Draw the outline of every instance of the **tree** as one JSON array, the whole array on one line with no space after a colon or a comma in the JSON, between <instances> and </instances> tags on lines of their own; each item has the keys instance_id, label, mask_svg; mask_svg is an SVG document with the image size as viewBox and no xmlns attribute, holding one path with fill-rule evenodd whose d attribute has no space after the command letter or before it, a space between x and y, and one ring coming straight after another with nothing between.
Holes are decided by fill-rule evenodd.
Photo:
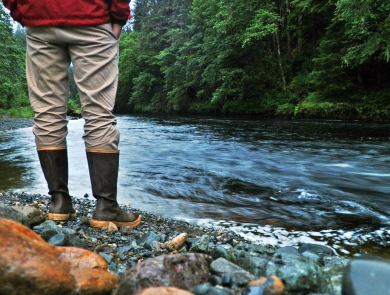
<instances>
[{"instance_id":1,"label":"tree","mask_svg":"<svg viewBox=\"0 0 390 295\"><path fill-rule=\"evenodd\" d=\"M345 64L354 66L363 64L373 58L385 60L387 63L390 59L390 3L386 1L367 0L356 2L349 0L338 0L336 4L336 15L339 21L344 23L345 35L348 41L346 51L342 58Z\"/></svg>"},{"instance_id":2,"label":"tree","mask_svg":"<svg viewBox=\"0 0 390 295\"><path fill-rule=\"evenodd\" d=\"M390 42L390 27L389 20L390 4L384 1L367 0L357 3L350 0L240 0L236 1L218 0L137 0L132 25L121 40L121 51L118 102L118 108L131 110L153 112L216 114L233 115L266 115L281 114L292 116L303 106L314 109L314 113L330 113L321 107L331 108L346 107L361 114L370 106L373 113L379 105L390 105L390 71L388 66ZM386 112L390 117L390 107Z\"/></svg>"},{"instance_id":3,"label":"tree","mask_svg":"<svg viewBox=\"0 0 390 295\"><path fill-rule=\"evenodd\" d=\"M118 91L116 100L115 111L123 113L129 112L131 109L131 105L129 102L133 93L134 84L132 80L139 75L140 69L138 62L138 55L140 51L139 45L137 42L137 32L131 30L122 33L120 41L120 46L119 53L120 51L119 64Z\"/></svg>"},{"instance_id":4,"label":"tree","mask_svg":"<svg viewBox=\"0 0 390 295\"><path fill-rule=\"evenodd\" d=\"M24 27L23 27L19 24L17 24L16 29L14 35L18 40L19 38L20 43L25 47L27 46L26 37L26 33Z\"/></svg>"},{"instance_id":5,"label":"tree","mask_svg":"<svg viewBox=\"0 0 390 295\"><path fill-rule=\"evenodd\" d=\"M10 17L1 3L0 6L0 42L2 45L0 49L0 109L6 109L29 105L28 99L24 65L25 55L25 49L18 39L13 34L13 26Z\"/></svg>"}]
</instances>

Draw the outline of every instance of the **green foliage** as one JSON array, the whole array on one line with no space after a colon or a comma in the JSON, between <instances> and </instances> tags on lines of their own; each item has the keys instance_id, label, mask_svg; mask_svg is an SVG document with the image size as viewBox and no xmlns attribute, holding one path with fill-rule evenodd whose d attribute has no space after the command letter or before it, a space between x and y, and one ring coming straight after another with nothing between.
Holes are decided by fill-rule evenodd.
<instances>
[{"instance_id":1,"label":"green foliage","mask_svg":"<svg viewBox=\"0 0 390 295\"><path fill-rule=\"evenodd\" d=\"M68 102L67 109L68 107L67 113L68 115L73 116L80 117L81 115L81 108L80 101L77 94L77 99L69 99Z\"/></svg>"},{"instance_id":2,"label":"green foliage","mask_svg":"<svg viewBox=\"0 0 390 295\"><path fill-rule=\"evenodd\" d=\"M353 104L345 103L339 103L329 102L317 101L314 92L308 96L307 99L298 104L295 108L294 112L294 116L300 118L306 118L329 119L348 119L353 118L356 114L356 110Z\"/></svg>"},{"instance_id":3,"label":"green foliage","mask_svg":"<svg viewBox=\"0 0 390 295\"><path fill-rule=\"evenodd\" d=\"M381 119L385 119L390 120L390 91L387 89L382 89L377 91L374 91L368 94L360 94L355 95L354 100L354 105L356 109L357 114L362 118L376 120Z\"/></svg>"},{"instance_id":4,"label":"green foliage","mask_svg":"<svg viewBox=\"0 0 390 295\"><path fill-rule=\"evenodd\" d=\"M144 0L138 0L136 3L134 28L139 28L136 34L130 33L125 40L128 44L122 43L122 48L126 47L130 44L135 45L133 50L125 51L120 57L121 62L126 60L126 63L133 62L131 71L128 66L125 72L127 75L126 81L130 84L124 86L123 80L123 73L119 78L120 92L118 97L123 101L123 97L127 94L129 98L128 101L131 107L137 111L164 111L166 105L163 101L164 87L163 74L161 68L161 57L159 57L160 52L169 46L169 37L167 33L170 28L176 28L181 25L181 13L182 1L171 1L169 2ZM174 15L177 17L170 16Z\"/></svg>"},{"instance_id":5,"label":"green foliage","mask_svg":"<svg viewBox=\"0 0 390 295\"><path fill-rule=\"evenodd\" d=\"M291 118L295 116L295 105L294 105L290 103L286 103L278 106L276 110L276 115L283 117L289 117Z\"/></svg>"},{"instance_id":6,"label":"green foliage","mask_svg":"<svg viewBox=\"0 0 390 295\"><path fill-rule=\"evenodd\" d=\"M119 61L119 69L118 86L118 90L115 108L115 112L125 113L130 111L131 107L129 101L132 95L133 91L134 84L133 79L136 78L140 70L138 59L138 54L141 50L137 41L138 36L137 32L133 31L123 32L121 36L119 54L120 52Z\"/></svg>"},{"instance_id":7,"label":"green foliage","mask_svg":"<svg viewBox=\"0 0 390 295\"><path fill-rule=\"evenodd\" d=\"M387 117L388 108L378 102L378 97L386 95L390 88L390 70L387 63L390 58L390 5L385 1L366 0L354 3L350 0L323 1L317 0L239 0L234 2L225 0L152 0L137 0L132 24L122 36L120 44L120 62L119 87L116 110L124 112L150 112L211 114L257 116L273 116L326 118L353 117L366 118Z\"/></svg>"},{"instance_id":8,"label":"green foliage","mask_svg":"<svg viewBox=\"0 0 390 295\"><path fill-rule=\"evenodd\" d=\"M26 33L24 28L19 24L18 24L15 31L14 36L19 40L21 44L25 47L27 46L26 37Z\"/></svg>"},{"instance_id":9,"label":"green foliage","mask_svg":"<svg viewBox=\"0 0 390 295\"><path fill-rule=\"evenodd\" d=\"M0 42L2 45L0 48L0 109L6 110L7 109L14 109L25 106L29 106L27 87L25 73L25 49L22 43L13 34L12 24L10 18L2 4L0 4Z\"/></svg>"},{"instance_id":10,"label":"green foliage","mask_svg":"<svg viewBox=\"0 0 390 295\"><path fill-rule=\"evenodd\" d=\"M68 70L69 80L69 95L67 109L68 107L67 114L69 114L67 115L80 117L81 115L81 106L80 99L77 86L74 79L74 70L73 65L71 65Z\"/></svg>"},{"instance_id":11,"label":"green foliage","mask_svg":"<svg viewBox=\"0 0 390 295\"><path fill-rule=\"evenodd\" d=\"M255 40L259 40L270 35L274 34L278 32L278 22L280 22L280 16L273 12L274 8L270 6L269 10L262 8L258 9L255 13L255 15L250 26L246 30L243 37L243 47L249 44Z\"/></svg>"},{"instance_id":12,"label":"green foliage","mask_svg":"<svg viewBox=\"0 0 390 295\"><path fill-rule=\"evenodd\" d=\"M390 43L390 3L386 1L366 0L355 2L348 0L338 0L336 4L336 14L338 17L338 21L344 23L345 36L347 40L346 51L342 59L344 63L351 66L360 65L368 61L373 57L389 61L390 57L389 53Z\"/></svg>"},{"instance_id":13,"label":"green foliage","mask_svg":"<svg viewBox=\"0 0 390 295\"><path fill-rule=\"evenodd\" d=\"M125 27L120 42L118 89L115 111L125 113L131 112L188 113L222 115L307 117L324 118L348 118L353 117L374 119L390 117L390 67L390 3L385 1L367 0L356 2L349 0L322 1L318 0L239 0L234 2L225 0L136 0L131 24ZM31 116L24 68L25 32L21 26L15 27L1 4L0 14L0 108L14 115ZM81 110L75 82L70 67L69 114L79 115Z\"/></svg>"},{"instance_id":14,"label":"green foliage","mask_svg":"<svg viewBox=\"0 0 390 295\"><path fill-rule=\"evenodd\" d=\"M7 116L11 118L33 118L34 114L31 108L29 107L20 107L16 108L13 108L4 110L0 110L0 114L6 115Z\"/></svg>"}]
</instances>

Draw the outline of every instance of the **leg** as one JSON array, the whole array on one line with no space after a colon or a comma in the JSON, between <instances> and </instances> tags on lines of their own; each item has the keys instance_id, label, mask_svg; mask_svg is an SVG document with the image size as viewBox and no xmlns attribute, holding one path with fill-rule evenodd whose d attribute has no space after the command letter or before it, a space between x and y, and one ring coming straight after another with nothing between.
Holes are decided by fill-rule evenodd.
<instances>
[{"instance_id":1,"label":"leg","mask_svg":"<svg viewBox=\"0 0 390 295\"><path fill-rule=\"evenodd\" d=\"M103 228L108 226L108 222L112 222L118 226L136 227L141 221L141 217L138 214L124 211L120 208L117 202L117 185L119 161L119 151L113 150L87 150L87 156L91 180L93 196L97 199L97 205L91 221L91 226L94 227Z\"/></svg>"},{"instance_id":2,"label":"leg","mask_svg":"<svg viewBox=\"0 0 390 295\"><path fill-rule=\"evenodd\" d=\"M34 112L34 126L33 130L35 138L39 158L44 175L47 182L51 199L48 218L54 220L65 220L75 215L68 189L68 163L66 146L67 122L66 114L68 95L68 68L70 63L70 59L65 46L56 42L54 28L27 28L27 44L26 67L27 78L31 105Z\"/></svg>"},{"instance_id":3,"label":"leg","mask_svg":"<svg viewBox=\"0 0 390 295\"><path fill-rule=\"evenodd\" d=\"M49 27L26 27L27 38L26 71L31 106L34 113L34 123L33 132L35 136L36 144L38 148L45 147L66 147L67 123L67 104L69 92L69 85L68 70L70 63L70 58L65 44L58 43L55 28Z\"/></svg>"},{"instance_id":4,"label":"leg","mask_svg":"<svg viewBox=\"0 0 390 295\"><path fill-rule=\"evenodd\" d=\"M55 220L67 220L71 217L75 217L76 213L72 205L72 201L68 189L68 169L67 148L47 147L38 149L38 154L42 169L49 188L49 195L51 195L51 203L49 206L49 210L48 219Z\"/></svg>"},{"instance_id":5,"label":"leg","mask_svg":"<svg viewBox=\"0 0 390 295\"><path fill-rule=\"evenodd\" d=\"M119 132L116 126L116 119L112 112L114 107L117 85L117 64L118 44L112 33L111 24L86 28L75 28L72 36L79 36L80 41L69 47L75 71L75 80L78 86L82 108L82 114L85 120L85 133L83 137L85 142L93 195L97 200L96 208L90 226L104 228L111 222L119 226L136 227L142 219L138 214L124 211L119 206L117 202L117 185L119 162L119 153L118 149L119 139Z\"/></svg>"},{"instance_id":6,"label":"leg","mask_svg":"<svg viewBox=\"0 0 390 295\"><path fill-rule=\"evenodd\" d=\"M70 45L69 50L72 62L74 66L74 78L79 90L82 111L82 115L85 120L84 133L83 137L87 149L117 150L119 142L119 132L116 126L116 119L113 113L117 88L118 62L118 43L112 34L111 28L110 24L93 27L75 27L72 31L73 38L79 38L79 41L74 44Z\"/></svg>"}]
</instances>

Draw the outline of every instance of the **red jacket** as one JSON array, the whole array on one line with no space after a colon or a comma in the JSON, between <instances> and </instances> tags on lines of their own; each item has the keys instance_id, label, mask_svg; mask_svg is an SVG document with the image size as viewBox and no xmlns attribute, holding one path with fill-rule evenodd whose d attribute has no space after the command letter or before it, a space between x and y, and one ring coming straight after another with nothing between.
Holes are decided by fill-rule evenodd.
<instances>
[{"instance_id":1,"label":"red jacket","mask_svg":"<svg viewBox=\"0 0 390 295\"><path fill-rule=\"evenodd\" d=\"M100 25L106 23L116 23L124 25L130 16L129 0L3 0L4 5L9 9L13 19L25 26L87 26Z\"/></svg>"}]
</instances>

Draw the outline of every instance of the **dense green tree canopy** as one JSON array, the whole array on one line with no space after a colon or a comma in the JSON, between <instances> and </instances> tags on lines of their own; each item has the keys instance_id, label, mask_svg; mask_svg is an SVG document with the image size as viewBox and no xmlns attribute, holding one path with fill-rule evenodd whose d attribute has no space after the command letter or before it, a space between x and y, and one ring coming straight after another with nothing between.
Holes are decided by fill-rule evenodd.
<instances>
[{"instance_id":1,"label":"dense green tree canopy","mask_svg":"<svg viewBox=\"0 0 390 295\"><path fill-rule=\"evenodd\" d=\"M0 45L1 43L0 52L0 109L8 109L28 105L28 99L24 65L25 48L21 40L14 36L13 24L8 13L5 9L2 3L0 5Z\"/></svg>"},{"instance_id":2,"label":"dense green tree canopy","mask_svg":"<svg viewBox=\"0 0 390 295\"><path fill-rule=\"evenodd\" d=\"M269 115L327 117L390 117L390 85L389 54L390 46L390 2L367 0L358 2L349 0L320 1L316 0L242 0L238 1L216 0L169 1L155 0L136 0L135 4L133 28L122 36L120 62L121 67L118 109L154 112L244 115Z\"/></svg>"},{"instance_id":3,"label":"dense green tree canopy","mask_svg":"<svg viewBox=\"0 0 390 295\"><path fill-rule=\"evenodd\" d=\"M254 116L271 116L333 118L355 118L390 119L390 2L369 0L360 1L344 0L236 0L135 0L132 19L124 29L120 42L119 77L116 111L125 113L136 112ZM0 16L0 40L2 44L0 59L0 110L27 104L27 91L24 72L24 32L22 27L14 27L6 11L1 5ZM71 108L77 108L77 89L71 79L70 96Z\"/></svg>"}]
</instances>

